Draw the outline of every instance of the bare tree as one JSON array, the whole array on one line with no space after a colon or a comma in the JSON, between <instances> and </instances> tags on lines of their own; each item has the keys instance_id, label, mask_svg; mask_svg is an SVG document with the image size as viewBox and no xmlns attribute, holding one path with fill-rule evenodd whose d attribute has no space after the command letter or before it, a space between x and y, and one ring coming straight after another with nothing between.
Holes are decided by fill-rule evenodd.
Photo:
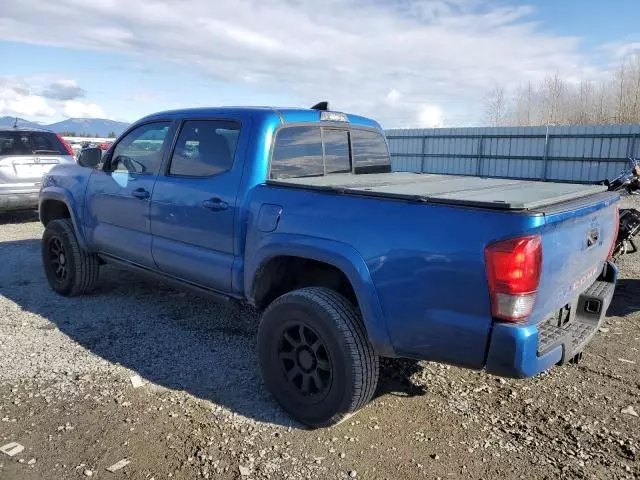
<instances>
[{"instance_id":1,"label":"bare tree","mask_svg":"<svg viewBox=\"0 0 640 480\"><path fill-rule=\"evenodd\" d=\"M632 97L631 108L631 117L632 121L640 122L640 55L636 55L630 62L631 67L632 85L632 91L629 97Z\"/></svg>"},{"instance_id":2,"label":"bare tree","mask_svg":"<svg viewBox=\"0 0 640 480\"><path fill-rule=\"evenodd\" d=\"M541 88L541 94L543 101L543 116L546 112L546 117L543 123L552 124L562 123L563 118L565 111L563 102L565 91L565 82L557 73L553 75L549 75L543 80Z\"/></svg>"},{"instance_id":3,"label":"bare tree","mask_svg":"<svg viewBox=\"0 0 640 480\"><path fill-rule=\"evenodd\" d=\"M594 88L593 83L589 80L582 80L579 85L565 89L564 98L561 102L562 107L560 110L560 123L579 124L587 124L592 123L592 118L594 114L592 106L594 99Z\"/></svg>"},{"instance_id":4,"label":"bare tree","mask_svg":"<svg viewBox=\"0 0 640 480\"><path fill-rule=\"evenodd\" d=\"M529 126L533 125L534 119L534 88L532 83L530 80L525 87L519 87L516 96L516 103L510 123L517 125Z\"/></svg>"},{"instance_id":5,"label":"bare tree","mask_svg":"<svg viewBox=\"0 0 640 480\"><path fill-rule=\"evenodd\" d=\"M500 86L497 86L487 94L484 99L485 115L486 120L490 125L495 127L504 125L506 120L508 103L506 93L504 88Z\"/></svg>"},{"instance_id":6,"label":"bare tree","mask_svg":"<svg viewBox=\"0 0 640 480\"><path fill-rule=\"evenodd\" d=\"M608 114L608 103L609 97L607 85L603 83L599 87L596 96L593 107L593 119L595 124L602 124L607 123L611 120Z\"/></svg>"},{"instance_id":7,"label":"bare tree","mask_svg":"<svg viewBox=\"0 0 640 480\"><path fill-rule=\"evenodd\" d=\"M625 91L624 93L625 85L625 81L626 73L625 66L623 63L616 72L617 96L616 100L617 106L617 111L615 116L618 123L622 123L624 121L625 113Z\"/></svg>"},{"instance_id":8,"label":"bare tree","mask_svg":"<svg viewBox=\"0 0 640 480\"><path fill-rule=\"evenodd\" d=\"M514 91L512 95L507 95L505 88L499 85L494 87L484 98L485 124L495 126L510 125L580 124L627 123L640 123L640 52L621 63L618 68L609 75L596 81L591 79L583 79L579 81L566 81L558 73L548 75L538 84L528 82Z\"/></svg>"}]
</instances>

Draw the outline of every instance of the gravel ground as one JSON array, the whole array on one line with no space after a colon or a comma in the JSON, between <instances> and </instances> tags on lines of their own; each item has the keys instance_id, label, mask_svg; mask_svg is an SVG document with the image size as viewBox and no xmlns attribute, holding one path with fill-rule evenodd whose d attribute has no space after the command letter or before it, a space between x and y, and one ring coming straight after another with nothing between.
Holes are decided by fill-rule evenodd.
<instances>
[{"instance_id":1,"label":"gravel ground","mask_svg":"<svg viewBox=\"0 0 640 480\"><path fill-rule=\"evenodd\" d=\"M464 478L640 478L640 290L640 253L621 259L621 280L605 326L587 349L581 364L558 367L533 379L516 381L427 362L385 360L378 394L372 403L347 422L331 429L308 431L291 422L264 390L255 361L256 313L249 309L234 310L112 268L103 268L98 289L89 296L73 299L62 298L49 291L40 265L39 242L43 229L33 214L0 215L0 446L15 441L26 447L13 458L0 453L0 479L130 478L134 479L253 478L329 479ZM105 470L123 458L131 463L113 473ZM135 388L130 379L139 374L143 385ZM640 208L640 197L623 200Z\"/></svg>"}]
</instances>

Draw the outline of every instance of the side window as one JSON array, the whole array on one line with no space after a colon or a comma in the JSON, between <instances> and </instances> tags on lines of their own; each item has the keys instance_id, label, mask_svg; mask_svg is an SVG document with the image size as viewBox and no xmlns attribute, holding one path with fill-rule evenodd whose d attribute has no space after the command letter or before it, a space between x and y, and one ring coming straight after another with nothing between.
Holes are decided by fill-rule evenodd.
<instances>
[{"instance_id":1,"label":"side window","mask_svg":"<svg viewBox=\"0 0 640 480\"><path fill-rule=\"evenodd\" d=\"M371 131L353 129L351 132L351 138L355 169L355 173L385 173L391 171L390 159L386 143L384 137L379 133Z\"/></svg>"},{"instance_id":2,"label":"side window","mask_svg":"<svg viewBox=\"0 0 640 480\"><path fill-rule=\"evenodd\" d=\"M236 122L228 121L201 120L184 122L179 135L170 163L169 174L177 176L204 177L211 176L229 170L232 166L241 125Z\"/></svg>"},{"instance_id":3,"label":"side window","mask_svg":"<svg viewBox=\"0 0 640 480\"><path fill-rule=\"evenodd\" d=\"M170 124L170 122L159 122L150 124L143 125L135 129L125 136L116 146L111 159L110 166L110 171L123 171L131 173L144 174L152 174L156 173L161 162L162 158L163 145L166 139Z\"/></svg>"},{"instance_id":4,"label":"side window","mask_svg":"<svg viewBox=\"0 0 640 480\"><path fill-rule=\"evenodd\" d=\"M329 129L323 128L323 136L326 172L327 174L334 173L342 173L351 171L351 165L349 147L348 130Z\"/></svg>"},{"instance_id":5,"label":"side window","mask_svg":"<svg viewBox=\"0 0 640 480\"><path fill-rule=\"evenodd\" d=\"M289 127L279 131L276 137L271 164L270 178L275 179L324 175L322 145L320 127Z\"/></svg>"}]
</instances>

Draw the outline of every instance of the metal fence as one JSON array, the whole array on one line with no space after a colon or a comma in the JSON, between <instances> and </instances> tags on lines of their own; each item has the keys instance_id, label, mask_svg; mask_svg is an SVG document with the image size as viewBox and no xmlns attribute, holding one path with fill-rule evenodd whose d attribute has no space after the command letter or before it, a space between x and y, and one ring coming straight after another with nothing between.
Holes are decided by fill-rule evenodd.
<instances>
[{"instance_id":1,"label":"metal fence","mask_svg":"<svg viewBox=\"0 0 640 480\"><path fill-rule=\"evenodd\" d=\"M640 157L640 125L600 125L594 126L505 127L487 128L400 129L386 131L394 170L433 173L575 182L596 182L613 176L628 166L628 157Z\"/></svg>"}]
</instances>

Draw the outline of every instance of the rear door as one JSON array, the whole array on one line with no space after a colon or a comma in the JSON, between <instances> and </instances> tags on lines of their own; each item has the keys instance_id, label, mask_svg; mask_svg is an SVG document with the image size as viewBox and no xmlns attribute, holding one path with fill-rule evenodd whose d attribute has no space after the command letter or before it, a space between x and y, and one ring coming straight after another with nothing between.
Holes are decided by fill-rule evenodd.
<instances>
[{"instance_id":1,"label":"rear door","mask_svg":"<svg viewBox=\"0 0 640 480\"><path fill-rule=\"evenodd\" d=\"M56 134L46 131L36 131L6 130L0 132L0 186L9 193L17 193L38 190L42 176L46 173L55 165L62 163L72 163L74 159L71 151Z\"/></svg>"},{"instance_id":2,"label":"rear door","mask_svg":"<svg viewBox=\"0 0 640 480\"><path fill-rule=\"evenodd\" d=\"M234 257L234 217L236 213L236 198L240 182L243 166L237 146L245 143L250 128L245 124L242 129L239 121L226 119L185 120L182 124L164 176L158 176L151 201L151 224L153 257L160 270L172 276L223 292L231 292L231 274Z\"/></svg>"},{"instance_id":3,"label":"rear door","mask_svg":"<svg viewBox=\"0 0 640 480\"><path fill-rule=\"evenodd\" d=\"M173 130L171 121L157 121L137 126L118 141L104 159L103 170L92 172L87 190L85 220L85 231L88 242L100 251L130 262L150 268L155 268L151 253L150 223L149 219L150 201L155 181L167 147L171 143Z\"/></svg>"}]
</instances>

